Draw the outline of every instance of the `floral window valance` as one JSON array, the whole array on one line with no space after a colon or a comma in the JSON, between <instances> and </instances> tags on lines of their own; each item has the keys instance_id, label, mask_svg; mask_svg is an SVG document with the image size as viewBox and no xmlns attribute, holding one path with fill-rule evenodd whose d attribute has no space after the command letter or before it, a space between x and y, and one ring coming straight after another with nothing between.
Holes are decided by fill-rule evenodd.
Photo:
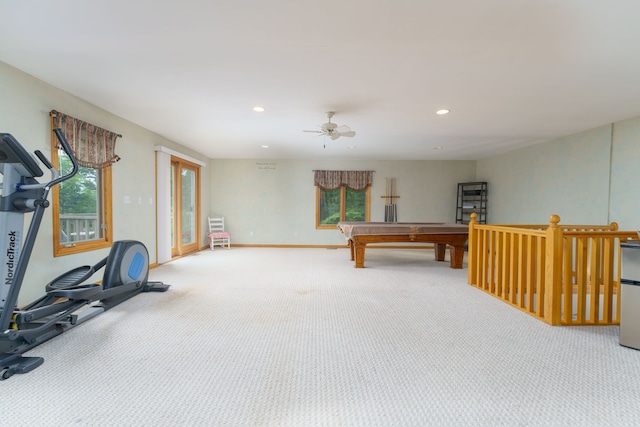
<instances>
[{"instance_id":1,"label":"floral window valance","mask_svg":"<svg viewBox=\"0 0 640 427\"><path fill-rule=\"evenodd\" d=\"M98 169L106 168L121 159L115 152L115 147L116 139L123 136L53 110L49 113L53 119L54 128L59 128L63 131L64 135L77 159L80 166Z\"/></svg>"},{"instance_id":2,"label":"floral window valance","mask_svg":"<svg viewBox=\"0 0 640 427\"><path fill-rule=\"evenodd\" d=\"M361 191L372 185L372 179L373 171L346 171L324 170L314 170L314 185L318 186L324 190L333 190L338 188L344 186L356 191Z\"/></svg>"}]
</instances>

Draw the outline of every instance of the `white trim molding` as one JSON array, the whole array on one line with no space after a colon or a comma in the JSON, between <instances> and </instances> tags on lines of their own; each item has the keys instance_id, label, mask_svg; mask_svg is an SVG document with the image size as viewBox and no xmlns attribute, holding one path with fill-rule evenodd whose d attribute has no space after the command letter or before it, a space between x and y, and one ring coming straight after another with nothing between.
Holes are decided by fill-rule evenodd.
<instances>
[{"instance_id":1,"label":"white trim molding","mask_svg":"<svg viewBox=\"0 0 640 427\"><path fill-rule=\"evenodd\" d=\"M155 151L166 153L172 156L180 158L199 165L199 166L204 167L206 166L206 163L192 157L163 146L159 145L155 145L154 148Z\"/></svg>"}]
</instances>

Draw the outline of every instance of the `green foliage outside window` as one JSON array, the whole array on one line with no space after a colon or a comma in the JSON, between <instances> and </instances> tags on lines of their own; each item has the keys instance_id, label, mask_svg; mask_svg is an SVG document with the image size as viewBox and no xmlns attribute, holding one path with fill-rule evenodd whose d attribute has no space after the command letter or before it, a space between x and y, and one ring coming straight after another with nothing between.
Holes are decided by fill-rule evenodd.
<instances>
[{"instance_id":1,"label":"green foliage outside window","mask_svg":"<svg viewBox=\"0 0 640 427\"><path fill-rule=\"evenodd\" d=\"M346 188L346 195L345 221L365 221L366 209L366 190L361 191L357 191Z\"/></svg>"},{"instance_id":2,"label":"green foliage outside window","mask_svg":"<svg viewBox=\"0 0 640 427\"><path fill-rule=\"evenodd\" d=\"M103 238L102 225L102 212L100 212L101 192L101 174L99 170L87 167L79 167L78 172L75 176L61 183L58 188L58 195L60 230L60 243L97 240ZM68 156L60 150L58 154L59 172L61 176L69 174L72 169L72 164Z\"/></svg>"},{"instance_id":3,"label":"green foliage outside window","mask_svg":"<svg viewBox=\"0 0 640 427\"><path fill-rule=\"evenodd\" d=\"M98 192L97 188L98 178L98 170L91 168L79 167L78 173L72 178L61 183L59 189L59 203L61 215L76 214L92 214L97 215L98 199ZM64 175L70 172L72 167L70 159L67 155L59 154L60 165L60 175Z\"/></svg>"},{"instance_id":4,"label":"green foliage outside window","mask_svg":"<svg viewBox=\"0 0 640 427\"><path fill-rule=\"evenodd\" d=\"M356 191L346 187L344 188L346 192L345 199L345 207L341 206L341 193L343 188L328 191L322 190L320 205L320 224L325 225L337 224L341 219L341 213L344 212L345 221L365 221L366 211L366 190L360 191Z\"/></svg>"}]
</instances>

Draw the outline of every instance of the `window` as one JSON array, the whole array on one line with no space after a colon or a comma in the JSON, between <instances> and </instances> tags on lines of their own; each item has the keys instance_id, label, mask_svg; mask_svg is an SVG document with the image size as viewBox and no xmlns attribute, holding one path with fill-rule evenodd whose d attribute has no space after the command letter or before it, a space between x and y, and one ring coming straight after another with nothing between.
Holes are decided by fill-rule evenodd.
<instances>
[{"instance_id":1,"label":"window","mask_svg":"<svg viewBox=\"0 0 640 427\"><path fill-rule=\"evenodd\" d=\"M51 198L53 225L54 256L61 256L112 246L112 213L111 184L112 172L111 163L119 159L113 152L113 145L107 150L98 143L92 149L82 150L93 153L94 157L104 155L106 151L110 151L112 157L98 165L96 161L78 158L80 166L76 175L72 178L52 187ZM58 127L62 129L65 136L77 157L79 143L73 139L82 139L83 148L87 148L87 138L90 144L97 135L101 136L105 132L109 132L56 112L52 112L52 129ZM52 131L52 150L51 161L62 177L72 170L71 160L63 150L57 147L58 141ZM103 151L97 155L94 151Z\"/></svg>"},{"instance_id":2,"label":"window","mask_svg":"<svg viewBox=\"0 0 640 427\"><path fill-rule=\"evenodd\" d=\"M370 190L372 179L372 171L328 171L316 170L314 174L314 183L316 187L316 229L335 229L335 225L341 221L369 221L370 213Z\"/></svg>"},{"instance_id":3,"label":"window","mask_svg":"<svg viewBox=\"0 0 640 427\"><path fill-rule=\"evenodd\" d=\"M111 199L111 167L100 169L80 167L76 176L52 188L51 196L53 216L54 242L54 256L59 256L101 248L110 247L112 242ZM57 165L61 176L67 174L71 169L71 163L69 157L61 150L54 148L52 156L52 164Z\"/></svg>"},{"instance_id":4,"label":"window","mask_svg":"<svg viewBox=\"0 0 640 427\"><path fill-rule=\"evenodd\" d=\"M334 230L336 229L335 225L340 221L369 221L370 191L370 186L364 190L356 191L344 186L333 190L327 190L317 187L317 203L316 228L322 229L326 228Z\"/></svg>"}]
</instances>

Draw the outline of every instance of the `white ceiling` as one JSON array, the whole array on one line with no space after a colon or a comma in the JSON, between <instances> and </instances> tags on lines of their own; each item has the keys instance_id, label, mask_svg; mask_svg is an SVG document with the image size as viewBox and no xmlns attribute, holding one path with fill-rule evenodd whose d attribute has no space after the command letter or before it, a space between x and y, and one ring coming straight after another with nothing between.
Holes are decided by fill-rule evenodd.
<instances>
[{"instance_id":1,"label":"white ceiling","mask_svg":"<svg viewBox=\"0 0 640 427\"><path fill-rule=\"evenodd\" d=\"M640 115L640 1L634 0L199 0L164 1L154 0L38 0L20 1L0 0L0 60L130 121L213 158L481 159L524 146ZM326 111L335 111L334 123L349 126L358 133L354 138L326 139L304 131L326 122ZM251 111L254 104L266 107L264 114ZM452 113L439 117L434 112L444 107Z\"/></svg>"}]
</instances>

